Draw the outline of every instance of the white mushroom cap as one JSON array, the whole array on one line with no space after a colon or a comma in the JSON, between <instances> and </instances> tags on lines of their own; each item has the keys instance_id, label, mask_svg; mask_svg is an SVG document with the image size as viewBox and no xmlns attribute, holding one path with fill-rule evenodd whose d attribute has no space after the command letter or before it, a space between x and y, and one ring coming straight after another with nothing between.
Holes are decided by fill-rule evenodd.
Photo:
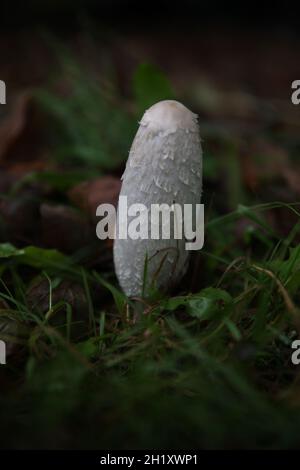
<instances>
[{"instance_id":1,"label":"white mushroom cap","mask_svg":"<svg viewBox=\"0 0 300 470\"><path fill-rule=\"evenodd\" d=\"M144 114L140 124L143 126L148 126L149 129L173 130L174 131L180 129L192 131L198 131L197 122L197 115L193 113L180 102L173 100L165 100L157 103L150 107Z\"/></svg>"}]
</instances>

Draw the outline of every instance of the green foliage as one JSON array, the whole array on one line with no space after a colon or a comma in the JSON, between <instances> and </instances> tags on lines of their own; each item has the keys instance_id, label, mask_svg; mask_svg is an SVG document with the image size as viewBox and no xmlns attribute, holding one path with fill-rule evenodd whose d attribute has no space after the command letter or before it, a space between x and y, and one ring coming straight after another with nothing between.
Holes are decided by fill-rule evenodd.
<instances>
[{"instance_id":1,"label":"green foliage","mask_svg":"<svg viewBox=\"0 0 300 470\"><path fill-rule=\"evenodd\" d=\"M61 75L65 78L68 91L62 96L46 89L40 90L35 94L40 104L54 119L51 126L52 139L55 143L55 154L58 159L66 163L72 163L84 164L90 167L96 167L100 170L107 170L115 168L126 159L137 125L136 121L126 108L126 104L120 95L113 76L107 80L102 80L90 74L88 69L80 68L68 51L60 51L60 57ZM138 119L148 107L161 100L174 98L175 94L169 81L158 68L150 64L142 63L137 68L133 76L132 84ZM55 178L55 184L61 184L61 178ZM49 173L48 179L52 177Z\"/></svg>"},{"instance_id":2,"label":"green foliage","mask_svg":"<svg viewBox=\"0 0 300 470\"><path fill-rule=\"evenodd\" d=\"M11 331L8 337L16 347L21 347L25 356L22 364L16 371L10 358L6 370L12 381L27 377L17 397L1 395L3 411L0 429L15 429L10 435L10 445L16 445L21 438L23 447L62 447L84 448L101 446L111 448L148 447L172 448L203 447L286 448L297 444L297 429L300 424L300 412L289 404L298 394L296 371L290 363L291 345L298 324L274 278L266 274L270 269L287 289L287 297L298 291L299 246L291 247L287 257L281 258L284 251L273 238L273 254L258 262L254 255L246 261L238 259L238 247L234 250L217 285L203 288L195 293L157 299L151 304L131 302L102 274L84 268L56 250L26 247L21 250L7 244L0 245L3 291L0 296L7 305L0 310L0 321L4 324L13 318L23 327L22 334ZM82 285L87 301L87 309L81 312L81 334L77 339L72 336L77 322L74 306L70 305L67 318L60 313L66 306L65 302L53 300L56 287L62 279L74 279ZM33 276L41 272L49 278L48 311L44 314L26 302L26 287L22 273L24 266L33 269ZM269 206L240 208L223 219L212 219L208 225L208 232L222 224L222 238L234 222L245 215L261 220L257 212L268 210ZM219 264L211 263L207 252L202 253L202 267L208 279L218 279ZM114 303L109 302L104 313L104 303L95 303L93 293L97 285L112 296ZM27 419L35 424L36 429L44 428L42 433L26 434ZM85 433L86 438L73 432L74 420ZM212 255L221 241L214 237ZM258 263L264 272L253 269ZM276 400L268 392L269 387L273 390ZM55 323L60 316L63 321L59 324Z\"/></svg>"},{"instance_id":3,"label":"green foliage","mask_svg":"<svg viewBox=\"0 0 300 470\"><path fill-rule=\"evenodd\" d=\"M225 310L232 307L232 300L230 294L223 290L210 287L211 288L204 289L197 294L186 296L175 297L168 299L164 307L166 311L173 311L183 306L192 317L196 317L202 320L214 318L216 316L220 318Z\"/></svg>"},{"instance_id":4,"label":"green foliage","mask_svg":"<svg viewBox=\"0 0 300 470\"><path fill-rule=\"evenodd\" d=\"M22 255L24 254L24 250L19 250L9 243L2 243L0 247L0 258L8 258Z\"/></svg>"},{"instance_id":5,"label":"green foliage","mask_svg":"<svg viewBox=\"0 0 300 470\"><path fill-rule=\"evenodd\" d=\"M81 68L72 58L68 52L64 51L61 54L61 73L67 83L68 90L64 97L45 89L39 90L36 94L40 104L55 119L52 134L55 145L56 155L59 160L66 163L75 162L105 170L116 168L122 161L126 160L135 129L135 122L126 109L125 103L121 99L112 79L108 81L102 80L95 76L91 76L88 69Z\"/></svg>"},{"instance_id":6,"label":"green foliage","mask_svg":"<svg viewBox=\"0 0 300 470\"><path fill-rule=\"evenodd\" d=\"M175 98L175 93L170 82L162 72L158 68L151 64L147 63L142 63L137 68L133 77L133 87L134 95L139 114L142 115L144 111L157 102L163 100Z\"/></svg>"}]
</instances>

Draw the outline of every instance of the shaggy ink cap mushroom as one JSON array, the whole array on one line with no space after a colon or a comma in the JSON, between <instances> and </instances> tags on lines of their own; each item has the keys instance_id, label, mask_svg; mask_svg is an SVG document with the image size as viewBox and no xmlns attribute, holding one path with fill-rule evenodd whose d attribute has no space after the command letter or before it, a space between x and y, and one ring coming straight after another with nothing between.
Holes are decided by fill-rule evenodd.
<instances>
[{"instance_id":1,"label":"shaggy ink cap mushroom","mask_svg":"<svg viewBox=\"0 0 300 470\"><path fill-rule=\"evenodd\" d=\"M148 238L124 239L118 237L119 227L119 213L117 218L116 229L116 238L114 244L114 261L116 273L120 284L127 296L141 296L153 284L161 290L166 290L180 281L187 269L190 252L186 250L186 241L184 236L180 239L175 239L173 229L168 239L163 238L160 234L158 238L151 237L150 229L151 223L151 206L166 204L170 207L176 202L182 209L185 204L195 205L200 203L202 187L202 155L197 116L178 101L166 100L155 104L146 111L141 119L139 128L133 141L122 180L118 212L120 212L120 198L126 195L128 207L134 204L141 204L148 209L148 226L149 234ZM146 284L144 278L146 258L147 260L147 275ZM128 215L128 227L134 218Z\"/></svg>"}]
</instances>

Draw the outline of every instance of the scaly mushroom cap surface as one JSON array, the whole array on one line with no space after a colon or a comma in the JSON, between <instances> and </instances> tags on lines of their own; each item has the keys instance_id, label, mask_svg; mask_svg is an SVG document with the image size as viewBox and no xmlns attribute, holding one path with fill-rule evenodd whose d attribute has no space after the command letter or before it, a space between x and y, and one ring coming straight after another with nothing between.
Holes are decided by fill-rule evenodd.
<instances>
[{"instance_id":1,"label":"scaly mushroom cap surface","mask_svg":"<svg viewBox=\"0 0 300 470\"><path fill-rule=\"evenodd\" d=\"M154 105L145 112L134 140L130 151L125 171L122 177L123 181L120 196L127 196L128 208L131 204L140 203L147 207L149 215L148 221L149 231L149 238L133 240L129 238L125 239L118 239L118 221L116 228L117 237L114 242L114 261L116 273L120 284L124 292L129 296L141 296L144 280L145 259L148 258L147 269L146 288L154 281L158 288L165 290L179 282L187 269L190 252L185 249L186 239L176 240L172 231L170 239L150 239L150 210L152 204L180 204L183 211L183 204L200 204L202 185L202 154L197 116L180 103L172 100L165 100ZM128 217L128 224L136 217Z\"/></svg>"}]
</instances>

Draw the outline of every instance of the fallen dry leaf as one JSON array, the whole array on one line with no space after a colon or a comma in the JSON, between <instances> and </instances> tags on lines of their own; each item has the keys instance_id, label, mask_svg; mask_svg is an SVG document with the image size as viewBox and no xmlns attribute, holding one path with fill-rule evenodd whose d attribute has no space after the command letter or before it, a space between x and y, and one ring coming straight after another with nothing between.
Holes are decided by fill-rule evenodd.
<instances>
[{"instance_id":1,"label":"fallen dry leaf","mask_svg":"<svg viewBox=\"0 0 300 470\"><path fill-rule=\"evenodd\" d=\"M6 240L8 239L12 242L26 244L34 243L37 241L39 233L39 224L40 220L39 213L39 207L40 203L36 193L32 190L25 190L10 198L4 197L0 197L0 216L3 223L2 228L6 236Z\"/></svg>"},{"instance_id":2,"label":"fallen dry leaf","mask_svg":"<svg viewBox=\"0 0 300 470\"><path fill-rule=\"evenodd\" d=\"M85 293L82 286L71 281L64 280L56 287L52 291L52 304L55 305L60 302L64 302L68 303L76 314L83 315L87 320L87 301ZM26 294L28 303L33 310L36 309L45 314L49 309L50 288L48 279L39 277L33 281Z\"/></svg>"},{"instance_id":3,"label":"fallen dry leaf","mask_svg":"<svg viewBox=\"0 0 300 470\"><path fill-rule=\"evenodd\" d=\"M121 186L121 182L118 178L111 176L106 176L94 180L83 182L75 186L68 192L68 196L71 202L88 214L93 220L96 215L96 210L99 205L105 203L109 203L115 206L117 205L118 198Z\"/></svg>"},{"instance_id":4,"label":"fallen dry leaf","mask_svg":"<svg viewBox=\"0 0 300 470\"><path fill-rule=\"evenodd\" d=\"M75 209L64 205L52 205L43 203L40 208L41 220L42 242L47 247L57 249L66 253L71 253L83 247L92 243L96 238L95 231L85 216Z\"/></svg>"},{"instance_id":5,"label":"fallen dry leaf","mask_svg":"<svg viewBox=\"0 0 300 470\"><path fill-rule=\"evenodd\" d=\"M16 140L20 135L24 129L26 124L26 116L31 99L31 95L27 92L23 92L15 98L11 107L7 115L3 119L0 123L0 162L8 151L11 146Z\"/></svg>"}]
</instances>

